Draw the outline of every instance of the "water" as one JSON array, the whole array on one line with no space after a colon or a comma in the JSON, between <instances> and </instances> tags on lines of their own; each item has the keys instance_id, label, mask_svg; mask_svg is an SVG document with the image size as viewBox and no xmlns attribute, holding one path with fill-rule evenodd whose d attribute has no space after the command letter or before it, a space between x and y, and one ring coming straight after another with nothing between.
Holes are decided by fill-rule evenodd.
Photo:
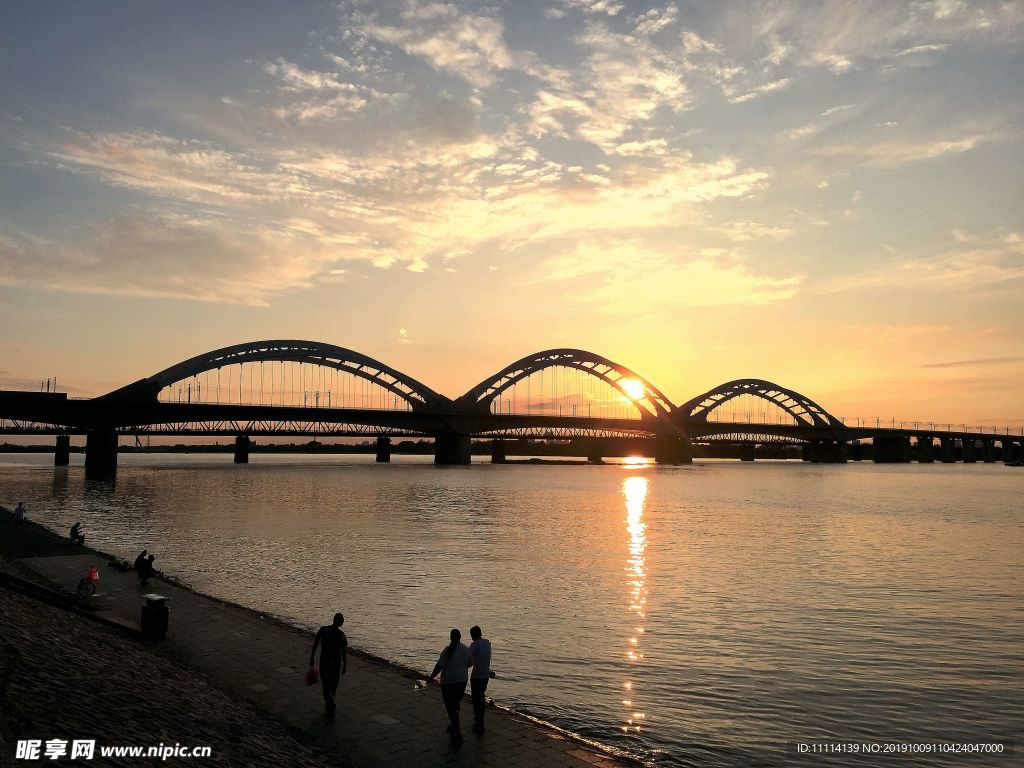
<instances>
[{"instance_id":1,"label":"water","mask_svg":"<svg viewBox=\"0 0 1024 768\"><path fill-rule=\"evenodd\" d=\"M63 532L80 518L91 545L131 558L144 546L157 552L157 565L198 589L314 628L342 609L352 644L428 672L452 628L480 624L493 644L497 678L488 690L498 701L665 766L821 765L830 761L820 755L799 759L786 749L793 741L824 740L1021 740L1024 705L1024 470L990 465L823 465L712 462L676 468L645 466L489 466L434 468L427 457L397 457L393 465L375 465L370 456L254 456L250 466L234 466L229 455L124 455L115 486L86 484L81 466L54 472L50 456L0 456L0 503L28 502L30 516ZM1010 765L1016 757L901 755L897 765ZM861 766L885 762L861 757Z\"/></svg>"}]
</instances>

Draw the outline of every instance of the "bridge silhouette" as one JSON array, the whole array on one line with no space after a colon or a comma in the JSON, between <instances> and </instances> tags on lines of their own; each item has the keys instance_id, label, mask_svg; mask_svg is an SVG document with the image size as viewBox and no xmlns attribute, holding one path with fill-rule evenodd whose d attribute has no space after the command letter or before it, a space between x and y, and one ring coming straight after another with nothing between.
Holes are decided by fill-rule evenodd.
<instances>
[{"instance_id":1,"label":"bridge silhouette","mask_svg":"<svg viewBox=\"0 0 1024 768\"><path fill-rule=\"evenodd\" d=\"M690 463L693 442L721 441L739 444L741 458L753 461L756 444L785 443L801 446L804 460L831 464L868 458L876 462L997 461L1019 466L1024 452L1024 433L921 423L846 423L800 392L757 378L728 381L677 406L648 379L621 364L580 349L551 349L524 356L452 400L410 376L361 353L325 343L293 340L269 340L239 344L201 354L99 397L73 400L65 393L0 391L0 434L56 435L55 464L68 464L71 435L86 435L86 472L95 477L112 476L116 472L118 439L122 436L234 436L236 462L247 462L252 438L261 436L376 437L378 461L389 460L392 437L433 438L436 464L470 464L472 439L489 439L492 444L492 461L503 462L508 439L526 438L584 441L589 459L598 462L616 441L644 439L659 464Z\"/></svg>"}]
</instances>

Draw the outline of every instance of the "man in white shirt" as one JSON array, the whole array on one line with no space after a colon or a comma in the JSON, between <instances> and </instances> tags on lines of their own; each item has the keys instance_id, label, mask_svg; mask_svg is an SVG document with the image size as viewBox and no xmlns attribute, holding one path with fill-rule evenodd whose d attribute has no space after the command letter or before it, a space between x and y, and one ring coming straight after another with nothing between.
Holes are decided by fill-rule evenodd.
<instances>
[{"instance_id":1,"label":"man in white shirt","mask_svg":"<svg viewBox=\"0 0 1024 768\"><path fill-rule=\"evenodd\" d=\"M491 643L482 637L482 632L479 626L473 626L470 630L472 641L469 649L473 664L470 681L472 701L474 710L474 722L473 729L476 734L484 734L485 694L488 682L491 676L490 666L491 656Z\"/></svg>"}]
</instances>

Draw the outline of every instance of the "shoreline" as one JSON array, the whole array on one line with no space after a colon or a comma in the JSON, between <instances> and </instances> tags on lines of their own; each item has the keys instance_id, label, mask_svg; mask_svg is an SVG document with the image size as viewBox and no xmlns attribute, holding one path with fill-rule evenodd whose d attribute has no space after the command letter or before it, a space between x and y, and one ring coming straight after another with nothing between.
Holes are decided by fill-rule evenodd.
<instances>
[{"instance_id":1,"label":"shoreline","mask_svg":"<svg viewBox=\"0 0 1024 768\"><path fill-rule=\"evenodd\" d=\"M495 703L492 699L488 699L488 711L531 728L540 729L552 738L561 739L591 753L591 757L603 765L647 766L651 764L640 756L581 735L535 715ZM248 616L264 625L277 627L307 645L311 644L315 630L296 625L275 614L258 610L199 590L173 575L158 572L155 582L164 583L193 596L199 601ZM109 572L108 562L123 559L90 546L72 546L64 537L42 524L27 519L25 526L46 542L43 553L81 556L103 563ZM397 676L411 683L426 677L428 673L357 647L348 646L351 655L392 677ZM19 557L11 558L0 544L0 556L8 567L13 564L15 571L30 571L34 577L50 587L59 586L53 581L20 560L34 555L21 552ZM156 652L187 669L193 668L188 661L156 645ZM0 506L0 528L13 529L13 513L5 507ZM252 702L262 715L281 720L276 715L256 702ZM93 617L103 624L111 623L98 616ZM308 737L307 731L298 728L298 733Z\"/></svg>"}]
</instances>

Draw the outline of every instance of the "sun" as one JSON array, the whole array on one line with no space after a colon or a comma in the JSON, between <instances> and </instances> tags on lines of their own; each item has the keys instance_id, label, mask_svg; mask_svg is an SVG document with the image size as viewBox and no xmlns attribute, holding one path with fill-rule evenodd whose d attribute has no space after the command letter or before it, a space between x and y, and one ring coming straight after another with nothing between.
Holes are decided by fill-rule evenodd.
<instances>
[{"instance_id":1,"label":"sun","mask_svg":"<svg viewBox=\"0 0 1024 768\"><path fill-rule=\"evenodd\" d=\"M645 397L645 388L641 381L634 379L623 379L619 384L625 394L633 400L639 400Z\"/></svg>"}]
</instances>

